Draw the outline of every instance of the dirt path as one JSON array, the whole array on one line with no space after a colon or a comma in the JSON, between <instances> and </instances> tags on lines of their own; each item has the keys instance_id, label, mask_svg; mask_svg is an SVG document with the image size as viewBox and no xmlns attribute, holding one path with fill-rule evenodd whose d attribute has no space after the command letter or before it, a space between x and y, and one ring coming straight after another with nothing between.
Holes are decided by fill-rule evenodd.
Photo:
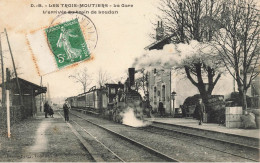
<instances>
[{"instance_id":1,"label":"dirt path","mask_svg":"<svg viewBox=\"0 0 260 163\"><path fill-rule=\"evenodd\" d=\"M50 126L50 122L46 121L42 121L39 126L36 132L34 143L32 146L26 147L25 151L26 152L22 155L27 156L23 158L22 162L26 162L30 161L35 162L40 161L38 156L36 155L41 155L39 154L47 151L48 144L48 140L46 136L46 131L49 127Z\"/></svg>"},{"instance_id":2,"label":"dirt path","mask_svg":"<svg viewBox=\"0 0 260 163\"><path fill-rule=\"evenodd\" d=\"M12 126L11 129L11 138L8 139L5 134L5 132L1 132L0 137L0 162L91 162L93 161L87 151L82 147L77 138L70 129L64 121L64 119L55 112L54 118L45 118L43 114L41 114L36 117L30 118Z\"/></svg>"}]
</instances>

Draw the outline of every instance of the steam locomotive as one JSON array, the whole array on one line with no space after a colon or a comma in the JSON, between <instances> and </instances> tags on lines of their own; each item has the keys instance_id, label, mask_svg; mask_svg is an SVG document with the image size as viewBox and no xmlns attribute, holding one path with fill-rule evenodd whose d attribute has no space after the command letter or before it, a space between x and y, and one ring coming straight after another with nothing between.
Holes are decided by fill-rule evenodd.
<instances>
[{"instance_id":1,"label":"steam locomotive","mask_svg":"<svg viewBox=\"0 0 260 163\"><path fill-rule=\"evenodd\" d=\"M134 84L135 80L134 78L135 72L135 68L129 68L128 71L129 76L124 84L119 83L117 84L106 84L105 87L99 88L93 87L88 91L77 96L67 98L66 100L70 103L71 107L85 110L103 115L104 117L112 120L116 122L122 123L123 118L123 114L131 109L133 110L135 117L139 119L143 119L142 99L140 94L136 91L131 88Z\"/></svg>"}]
</instances>

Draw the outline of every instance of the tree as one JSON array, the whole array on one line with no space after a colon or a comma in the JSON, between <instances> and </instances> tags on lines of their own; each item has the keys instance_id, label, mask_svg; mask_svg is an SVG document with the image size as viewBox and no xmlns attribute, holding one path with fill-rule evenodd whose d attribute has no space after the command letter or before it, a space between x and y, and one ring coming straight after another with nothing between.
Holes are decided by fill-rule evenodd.
<instances>
[{"instance_id":1,"label":"tree","mask_svg":"<svg viewBox=\"0 0 260 163\"><path fill-rule=\"evenodd\" d=\"M139 69L141 70L137 70L136 79L135 81L136 85L136 90L138 91L142 91L142 94L145 95L146 98L149 99L149 94L148 79L148 73L149 72L145 71L145 69Z\"/></svg>"},{"instance_id":2,"label":"tree","mask_svg":"<svg viewBox=\"0 0 260 163\"><path fill-rule=\"evenodd\" d=\"M85 67L86 68L82 68L84 69L75 73L73 74L75 75L69 75L69 78L73 79L76 83L80 83L83 88L83 90L85 93L87 89L90 84L91 84L92 80L92 79L88 73L88 69Z\"/></svg>"},{"instance_id":3,"label":"tree","mask_svg":"<svg viewBox=\"0 0 260 163\"><path fill-rule=\"evenodd\" d=\"M219 22L222 28L216 35L213 43L218 50L222 59L225 64L227 71L232 75L236 82L238 86L239 93L241 98L243 109L247 109L246 95L247 91L250 86L252 81L259 73L259 36L260 32L259 23L259 11L255 7L256 1L252 0L235 0L230 3L223 5L224 11L223 9L222 18Z\"/></svg>"},{"instance_id":4,"label":"tree","mask_svg":"<svg viewBox=\"0 0 260 163\"><path fill-rule=\"evenodd\" d=\"M214 20L214 18L219 17L221 12L221 7L222 1L218 0L219 1L213 0L161 0L160 6L157 8L162 12L162 16L158 16L164 23L165 30L166 34L170 35L174 35L173 40L176 43L180 42L187 43L191 40L196 40L200 42L203 41L208 41L212 39L212 35L214 31L218 29L208 20Z\"/></svg>"},{"instance_id":5,"label":"tree","mask_svg":"<svg viewBox=\"0 0 260 163\"><path fill-rule=\"evenodd\" d=\"M111 78L109 74L105 71L104 71L101 69L100 68L98 75L98 84L100 88L103 86L108 82L109 82L109 81Z\"/></svg>"},{"instance_id":6,"label":"tree","mask_svg":"<svg viewBox=\"0 0 260 163\"><path fill-rule=\"evenodd\" d=\"M173 35L172 40L173 43L182 43L189 44L191 40L195 40L199 42L208 42L212 40L213 33L219 29L219 27L213 26L209 21L209 19L213 21L215 17L219 17L221 9L221 1L211 0L181 0L177 1L167 0L162 0L159 8L162 12L163 15L159 18L164 21L166 32L169 35ZM187 77L193 85L197 87L204 102L207 103L208 99L212 92L216 84L221 76L222 72L217 70L218 64L221 62L215 62L216 65L207 63L205 56L202 60L202 55L196 55L197 57L188 58L181 63L177 68L179 70L184 70ZM203 77L207 77L207 82L203 80Z\"/></svg>"},{"instance_id":7,"label":"tree","mask_svg":"<svg viewBox=\"0 0 260 163\"><path fill-rule=\"evenodd\" d=\"M208 98L212 93L214 88L221 76L224 70L223 71L223 66L224 66L221 61L220 63L220 58L218 55L211 46L209 46L206 44L200 43L195 41L191 41L189 45L181 46L182 45L177 45L177 50L182 57L181 56L181 61L174 66L174 69L180 72L184 72L186 76L190 81L193 85L197 87L204 102L207 103ZM190 54L186 56L185 56L185 53L189 53ZM188 49L190 48L193 49L189 52Z\"/></svg>"}]
</instances>

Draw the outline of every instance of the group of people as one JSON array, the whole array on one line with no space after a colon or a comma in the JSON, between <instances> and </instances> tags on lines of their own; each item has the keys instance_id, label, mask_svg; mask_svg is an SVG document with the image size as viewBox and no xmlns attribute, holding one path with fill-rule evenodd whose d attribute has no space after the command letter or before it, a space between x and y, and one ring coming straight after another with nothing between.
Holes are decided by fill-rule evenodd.
<instances>
[{"instance_id":1,"label":"group of people","mask_svg":"<svg viewBox=\"0 0 260 163\"><path fill-rule=\"evenodd\" d=\"M49 104L47 100L44 105L45 118L48 118L48 115L53 118L54 112L52 108Z\"/></svg>"},{"instance_id":2,"label":"group of people","mask_svg":"<svg viewBox=\"0 0 260 163\"><path fill-rule=\"evenodd\" d=\"M199 121L199 123L197 124L202 125L203 120L203 116L205 116L206 111L204 103L202 102L202 98L199 98L197 104L196 102L195 113L193 114L196 114L196 117ZM160 101L159 103L158 110L160 114L161 117L165 115L165 109L162 102Z\"/></svg>"},{"instance_id":3,"label":"group of people","mask_svg":"<svg viewBox=\"0 0 260 163\"><path fill-rule=\"evenodd\" d=\"M48 115L53 118L53 116L54 112L52 108L49 104L47 100L44 105L45 118L48 118ZM68 102L69 101L65 101L65 105L64 103L63 108L65 120L67 123L69 120L69 111L71 108L71 107Z\"/></svg>"}]
</instances>

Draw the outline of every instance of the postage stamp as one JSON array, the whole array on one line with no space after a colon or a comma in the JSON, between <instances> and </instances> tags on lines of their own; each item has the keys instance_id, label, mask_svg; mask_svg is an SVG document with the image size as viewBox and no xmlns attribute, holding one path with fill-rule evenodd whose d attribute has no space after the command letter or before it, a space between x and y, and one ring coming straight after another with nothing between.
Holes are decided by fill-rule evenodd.
<instances>
[{"instance_id":1,"label":"postage stamp","mask_svg":"<svg viewBox=\"0 0 260 163\"><path fill-rule=\"evenodd\" d=\"M72 20L65 22L59 24L45 29L45 31L48 41L48 43L52 51L56 61L58 68L61 68L68 65L90 58L90 53L82 31L80 27L80 25L78 20L77 18Z\"/></svg>"}]
</instances>

